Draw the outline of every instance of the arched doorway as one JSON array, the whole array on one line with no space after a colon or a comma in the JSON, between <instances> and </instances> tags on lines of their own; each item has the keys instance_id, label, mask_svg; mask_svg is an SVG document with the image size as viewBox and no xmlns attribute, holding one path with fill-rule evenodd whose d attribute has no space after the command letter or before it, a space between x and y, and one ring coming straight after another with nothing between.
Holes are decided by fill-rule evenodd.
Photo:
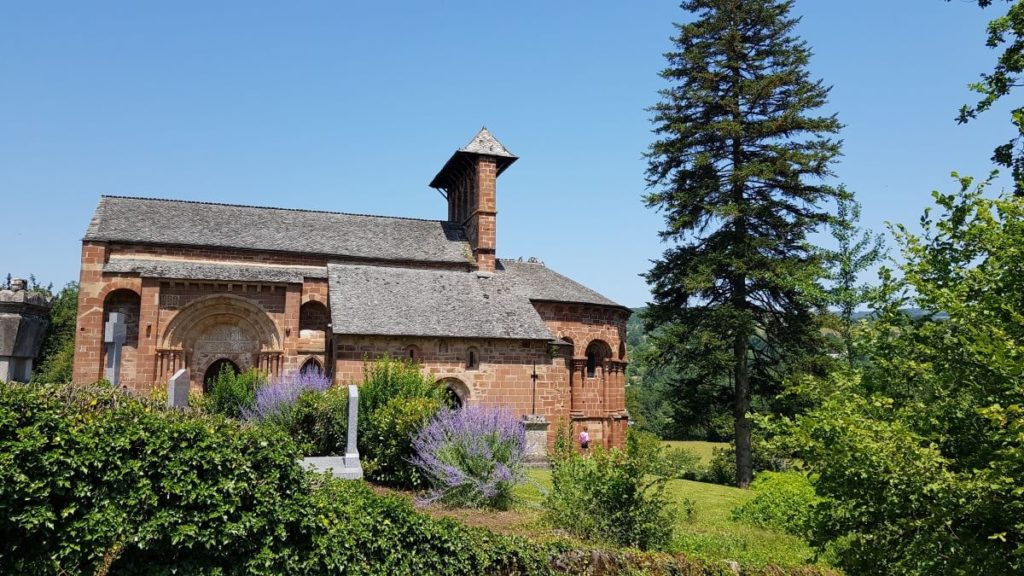
<instances>
[{"instance_id":1,"label":"arched doorway","mask_svg":"<svg viewBox=\"0 0 1024 576\"><path fill-rule=\"evenodd\" d=\"M103 316L104 326L110 318L110 314L115 312L122 314L126 327L126 336L121 349L121 357L119 369L119 380L122 385L129 385L135 381L138 345L139 339L139 325L141 302L141 295L130 289L117 289L110 292L104 299ZM110 364L108 357L109 347L104 345L102 349L102 365L106 367ZM112 376L108 376L106 369L103 376L112 380Z\"/></svg>"},{"instance_id":2,"label":"arched doorway","mask_svg":"<svg viewBox=\"0 0 1024 576\"><path fill-rule=\"evenodd\" d=\"M300 374L308 374L320 376L324 374L323 366L317 358L311 357L303 363L300 369Z\"/></svg>"},{"instance_id":3,"label":"arched doorway","mask_svg":"<svg viewBox=\"0 0 1024 576\"><path fill-rule=\"evenodd\" d=\"M444 386L447 404L451 407L456 409L465 407L469 401L470 397L469 388L461 380L454 378L446 378L439 383Z\"/></svg>"},{"instance_id":4,"label":"arched doorway","mask_svg":"<svg viewBox=\"0 0 1024 576\"><path fill-rule=\"evenodd\" d=\"M239 366L229 359L225 358L220 358L211 363L204 373L203 384L203 388L204 392L208 392L210 387L220 373L224 370L229 370L237 376L240 372Z\"/></svg>"},{"instance_id":5,"label":"arched doorway","mask_svg":"<svg viewBox=\"0 0 1024 576\"><path fill-rule=\"evenodd\" d=\"M248 299L231 295L214 295L195 300L175 315L169 323L160 345L165 351L182 355L186 366L196 376L202 374L204 379L198 383L205 387L207 378L216 375L219 367L209 374L212 367L223 360L230 361L237 372L255 368L271 376L280 375L282 352L281 341L276 326L266 311L256 303Z\"/></svg>"}]
</instances>

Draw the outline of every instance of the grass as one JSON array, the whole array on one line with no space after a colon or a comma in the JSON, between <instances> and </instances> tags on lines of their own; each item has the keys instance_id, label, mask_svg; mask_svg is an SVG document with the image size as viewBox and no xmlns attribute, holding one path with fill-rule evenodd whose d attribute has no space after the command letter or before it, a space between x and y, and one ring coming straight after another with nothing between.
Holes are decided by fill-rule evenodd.
<instances>
[{"instance_id":1,"label":"grass","mask_svg":"<svg viewBox=\"0 0 1024 576\"><path fill-rule=\"evenodd\" d=\"M664 447L684 448L697 454L705 464L712 460L714 448L728 448L730 444L723 442L691 441L671 440L667 440L663 441Z\"/></svg>"},{"instance_id":2,"label":"grass","mask_svg":"<svg viewBox=\"0 0 1024 576\"><path fill-rule=\"evenodd\" d=\"M731 519L731 510L753 496L752 492L731 487L681 480L670 480L667 485L667 494L676 507L675 535L671 550L716 561L735 560L742 565L761 566L772 564L787 566L805 564L812 556L812 551L801 539L782 533L751 526ZM544 522L541 507L545 492L551 488L551 472L543 469L529 469L528 481L516 487L516 495L520 503L516 509L505 512L431 507L426 510L433 515L453 517L469 525L484 527L496 532L519 535L542 541L563 537ZM693 504L693 515L688 517L683 510L683 504L688 498ZM715 443L688 443L684 444L707 444L705 452L708 458Z\"/></svg>"}]
</instances>

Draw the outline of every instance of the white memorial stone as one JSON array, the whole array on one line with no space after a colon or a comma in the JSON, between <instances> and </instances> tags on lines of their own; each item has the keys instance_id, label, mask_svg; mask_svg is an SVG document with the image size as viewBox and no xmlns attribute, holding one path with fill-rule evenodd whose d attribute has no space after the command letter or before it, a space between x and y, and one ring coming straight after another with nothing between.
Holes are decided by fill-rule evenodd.
<instances>
[{"instance_id":1,"label":"white memorial stone","mask_svg":"<svg viewBox=\"0 0 1024 576\"><path fill-rule=\"evenodd\" d=\"M302 464L308 469L318 472L330 472L335 478L358 479L364 477L357 446L358 406L359 402L358 387L354 385L348 385L348 417L346 447L344 457L310 457L302 459Z\"/></svg>"},{"instance_id":2,"label":"white memorial stone","mask_svg":"<svg viewBox=\"0 0 1024 576\"><path fill-rule=\"evenodd\" d=\"M188 398L190 386L190 381L187 369L181 368L169 379L167 393L168 397L167 402L168 407L182 409L188 407Z\"/></svg>"}]
</instances>

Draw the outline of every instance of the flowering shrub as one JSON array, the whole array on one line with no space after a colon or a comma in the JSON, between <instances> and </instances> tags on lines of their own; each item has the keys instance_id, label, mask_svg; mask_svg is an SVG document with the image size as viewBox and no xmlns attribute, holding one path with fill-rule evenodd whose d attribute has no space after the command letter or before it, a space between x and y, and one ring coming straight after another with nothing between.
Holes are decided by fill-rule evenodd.
<instances>
[{"instance_id":1,"label":"flowering shrub","mask_svg":"<svg viewBox=\"0 0 1024 576\"><path fill-rule=\"evenodd\" d=\"M460 506L506 509L511 505L513 486L523 479L526 446L525 429L509 410L479 407L468 407L457 410L442 409L413 440L414 453L413 462L430 481L434 489L429 499Z\"/></svg>"},{"instance_id":2,"label":"flowering shrub","mask_svg":"<svg viewBox=\"0 0 1024 576\"><path fill-rule=\"evenodd\" d=\"M281 378L272 380L256 388L253 406L242 410L242 415L245 420L287 420L290 413L299 397L307 391L324 392L330 385L330 379L321 373L314 371L304 371L290 374Z\"/></svg>"}]
</instances>

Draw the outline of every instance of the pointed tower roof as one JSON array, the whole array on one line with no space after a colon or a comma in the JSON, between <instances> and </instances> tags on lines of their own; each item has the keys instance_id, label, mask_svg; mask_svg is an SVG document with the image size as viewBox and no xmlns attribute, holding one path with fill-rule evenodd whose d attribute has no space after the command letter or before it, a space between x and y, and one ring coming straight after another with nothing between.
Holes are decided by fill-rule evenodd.
<instances>
[{"instance_id":1,"label":"pointed tower roof","mask_svg":"<svg viewBox=\"0 0 1024 576\"><path fill-rule=\"evenodd\" d=\"M461 152L474 153L515 159L517 157L508 151L507 148L496 139L484 125L480 130L467 145L457 151Z\"/></svg>"},{"instance_id":2,"label":"pointed tower roof","mask_svg":"<svg viewBox=\"0 0 1024 576\"><path fill-rule=\"evenodd\" d=\"M482 127L469 143L456 151L430 183L430 187L438 189L447 189L450 185L453 177L460 169L466 159L475 156L488 156L496 158L497 170L497 175L499 175L518 158L496 139L486 127Z\"/></svg>"}]
</instances>

